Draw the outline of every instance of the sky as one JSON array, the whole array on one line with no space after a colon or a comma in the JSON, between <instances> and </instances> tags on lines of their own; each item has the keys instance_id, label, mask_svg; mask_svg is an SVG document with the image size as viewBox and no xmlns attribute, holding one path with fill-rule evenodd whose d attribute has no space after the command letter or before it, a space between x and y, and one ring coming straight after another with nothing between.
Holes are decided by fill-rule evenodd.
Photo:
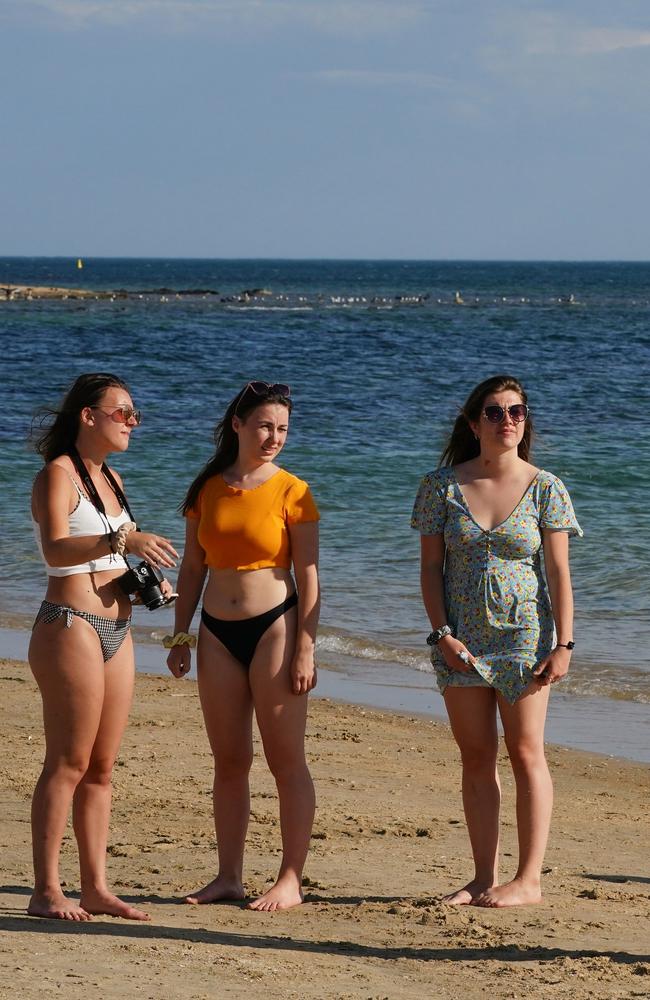
<instances>
[{"instance_id":1,"label":"sky","mask_svg":"<svg viewBox=\"0 0 650 1000\"><path fill-rule=\"evenodd\" d=\"M650 3L646 0L567 0L535 3L525 0L267 0L0 0L0 87L2 93L0 255L439 259L650 260Z\"/></svg>"}]
</instances>

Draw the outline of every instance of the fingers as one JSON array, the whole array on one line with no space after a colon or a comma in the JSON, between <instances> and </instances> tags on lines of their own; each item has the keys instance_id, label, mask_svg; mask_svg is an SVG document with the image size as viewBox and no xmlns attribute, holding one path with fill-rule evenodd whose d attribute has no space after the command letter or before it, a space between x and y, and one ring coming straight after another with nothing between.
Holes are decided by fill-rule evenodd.
<instances>
[{"instance_id":1,"label":"fingers","mask_svg":"<svg viewBox=\"0 0 650 1000\"><path fill-rule=\"evenodd\" d=\"M167 666L173 676L180 679L190 671L191 667L191 655L187 646L179 647L172 650L167 657Z\"/></svg>"},{"instance_id":2,"label":"fingers","mask_svg":"<svg viewBox=\"0 0 650 1000\"><path fill-rule=\"evenodd\" d=\"M475 659L464 646L455 651L455 653L452 664L449 665L453 672L470 672L473 668Z\"/></svg>"},{"instance_id":3,"label":"fingers","mask_svg":"<svg viewBox=\"0 0 650 1000\"><path fill-rule=\"evenodd\" d=\"M131 532L127 537L127 551L136 555L153 565L168 568L175 567L178 554L169 539L154 534L142 532Z\"/></svg>"},{"instance_id":4,"label":"fingers","mask_svg":"<svg viewBox=\"0 0 650 1000\"><path fill-rule=\"evenodd\" d=\"M295 695L299 695L306 694L316 686L317 681L316 670L310 675L297 676L293 678L292 690Z\"/></svg>"}]
</instances>

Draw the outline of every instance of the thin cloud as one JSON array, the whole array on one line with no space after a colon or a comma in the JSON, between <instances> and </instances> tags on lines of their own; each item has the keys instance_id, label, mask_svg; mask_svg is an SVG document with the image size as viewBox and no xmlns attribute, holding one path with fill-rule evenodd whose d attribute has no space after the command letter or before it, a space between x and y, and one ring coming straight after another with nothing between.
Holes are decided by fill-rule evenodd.
<instances>
[{"instance_id":1,"label":"thin cloud","mask_svg":"<svg viewBox=\"0 0 650 1000\"><path fill-rule=\"evenodd\" d=\"M526 50L531 55L557 55L594 56L650 46L650 31L620 27L586 27L549 20L546 24L539 24L527 41Z\"/></svg>"},{"instance_id":2,"label":"thin cloud","mask_svg":"<svg viewBox=\"0 0 650 1000\"><path fill-rule=\"evenodd\" d=\"M329 83L336 84L355 85L369 87L384 87L407 86L419 89L448 89L453 82L445 78L432 74L407 71L401 72L343 69L331 69L314 72L310 77Z\"/></svg>"},{"instance_id":3,"label":"thin cloud","mask_svg":"<svg viewBox=\"0 0 650 1000\"><path fill-rule=\"evenodd\" d=\"M310 0L13 0L9 0L14 17L23 20L45 15L49 21L62 27L77 29L93 26L114 26L141 23L164 31L172 27L191 31L209 26L240 25L250 29L300 25L332 34L363 30L367 33L393 31L416 22L426 15L423 4L414 0Z\"/></svg>"}]
</instances>

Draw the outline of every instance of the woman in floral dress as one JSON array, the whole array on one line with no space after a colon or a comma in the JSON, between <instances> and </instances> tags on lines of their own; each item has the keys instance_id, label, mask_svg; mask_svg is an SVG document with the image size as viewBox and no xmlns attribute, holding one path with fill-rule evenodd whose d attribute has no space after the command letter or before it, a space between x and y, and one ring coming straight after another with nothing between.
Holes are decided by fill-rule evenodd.
<instances>
[{"instance_id":1,"label":"woman in floral dress","mask_svg":"<svg viewBox=\"0 0 650 1000\"><path fill-rule=\"evenodd\" d=\"M573 603L569 564L569 535L582 535L564 484L555 476L529 463L532 423L523 386L511 376L494 376L474 388L456 421L439 469L423 477L415 503L412 526L421 533L421 583L424 602L433 630L427 641L462 761L462 793L475 870L470 882L444 897L444 902L498 907L540 902L541 871L550 825L553 791L544 751L544 729L550 686L567 675L573 646ZM497 711L500 716L516 785L519 864L513 879L500 885L498 875L500 787L497 769Z\"/></svg>"}]
</instances>

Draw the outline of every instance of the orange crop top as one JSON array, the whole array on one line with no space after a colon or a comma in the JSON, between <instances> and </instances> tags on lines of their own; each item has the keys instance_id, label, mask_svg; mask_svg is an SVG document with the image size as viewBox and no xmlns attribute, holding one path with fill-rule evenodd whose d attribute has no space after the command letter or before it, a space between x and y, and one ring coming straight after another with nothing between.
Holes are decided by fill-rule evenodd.
<instances>
[{"instance_id":1,"label":"orange crop top","mask_svg":"<svg viewBox=\"0 0 650 1000\"><path fill-rule=\"evenodd\" d=\"M229 486L220 474L211 477L203 486L194 506L186 515L198 520L198 540L205 552L205 562L209 568L220 569L253 570L270 567L291 568L291 556L288 524L319 521L319 513L307 483L281 468L265 482L249 491Z\"/></svg>"}]
</instances>

